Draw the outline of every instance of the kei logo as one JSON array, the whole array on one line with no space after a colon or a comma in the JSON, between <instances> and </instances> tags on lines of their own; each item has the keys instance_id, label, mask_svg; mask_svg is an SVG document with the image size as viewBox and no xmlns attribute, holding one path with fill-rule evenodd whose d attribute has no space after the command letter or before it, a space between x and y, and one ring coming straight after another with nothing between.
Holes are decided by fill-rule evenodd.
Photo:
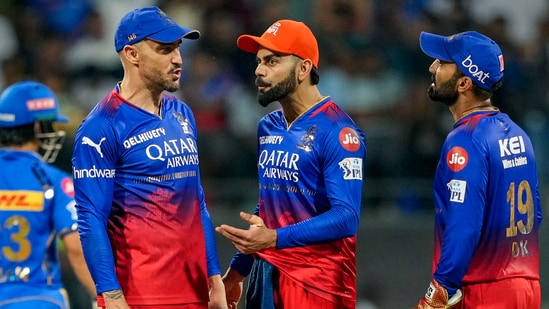
<instances>
[{"instance_id":1,"label":"kei logo","mask_svg":"<svg viewBox=\"0 0 549 309\"><path fill-rule=\"evenodd\" d=\"M466 166L468 162L468 154L467 152L464 148L457 146L455 147L454 147L449 150L446 158L446 162L449 168L454 172L458 172L464 169Z\"/></svg>"},{"instance_id":2,"label":"kei logo","mask_svg":"<svg viewBox=\"0 0 549 309\"><path fill-rule=\"evenodd\" d=\"M85 135L82 139L82 144L84 145L88 145L93 148L97 151L101 158L103 158L101 147L102 142L106 140L106 138L104 137L98 142L100 143L96 143L88 137L86 136Z\"/></svg>"}]
</instances>

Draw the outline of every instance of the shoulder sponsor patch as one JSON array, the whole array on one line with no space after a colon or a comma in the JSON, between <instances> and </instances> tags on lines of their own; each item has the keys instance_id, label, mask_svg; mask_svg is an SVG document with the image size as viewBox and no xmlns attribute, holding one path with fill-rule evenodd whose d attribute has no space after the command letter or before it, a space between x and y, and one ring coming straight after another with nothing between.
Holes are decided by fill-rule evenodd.
<instances>
[{"instance_id":1,"label":"shoulder sponsor patch","mask_svg":"<svg viewBox=\"0 0 549 309\"><path fill-rule=\"evenodd\" d=\"M450 192L450 196L449 200L450 202L454 202L463 203L465 199L466 190L466 186L467 182L462 180L460 180L452 179L447 185L448 189Z\"/></svg>"},{"instance_id":2,"label":"shoulder sponsor patch","mask_svg":"<svg viewBox=\"0 0 549 309\"><path fill-rule=\"evenodd\" d=\"M350 127L346 127L342 129L341 130L339 134L339 140L342 147L348 151L354 152L359 150L360 146L360 139L356 131Z\"/></svg>"},{"instance_id":3,"label":"shoulder sponsor patch","mask_svg":"<svg viewBox=\"0 0 549 309\"><path fill-rule=\"evenodd\" d=\"M74 197L74 187L72 178L66 177L62 179L61 184L61 188L64 193L68 196L70 197Z\"/></svg>"},{"instance_id":4,"label":"shoulder sponsor patch","mask_svg":"<svg viewBox=\"0 0 549 309\"><path fill-rule=\"evenodd\" d=\"M458 172L464 169L466 166L468 162L468 155L467 151L463 148L458 146L455 146L449 150L446 158L446 162L449 168L454 172Z\"/></svg>"},{"instance_id":5,"label":"shoulder sponsor patch","mask_svg":"<svg viewBox=\"0 0 549 309\"><path fill-rule=\"evenodd\" d=\"M361 175L363 174L362 169L363 164L362 163L362 158L357 158L352 157L348 158L345 158L341 161L339 163L340 168L342 168L343 172L343 178L346 180L361 180L363 176Z\"/></svg>"}]
</instances>

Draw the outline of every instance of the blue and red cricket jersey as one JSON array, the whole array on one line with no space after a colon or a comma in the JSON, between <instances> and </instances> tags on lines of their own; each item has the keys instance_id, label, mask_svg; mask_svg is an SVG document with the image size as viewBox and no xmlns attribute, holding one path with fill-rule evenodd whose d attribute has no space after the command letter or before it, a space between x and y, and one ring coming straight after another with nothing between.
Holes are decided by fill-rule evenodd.
<instances>
[{"instance_id":1,"label":"blue and red cricket jersey","mask_svg":"<svg viewBox=\"0 0 549 309\"><path fill-rule=\"evenodd\" d=\"M486 112L482 111L470 114L456 122L444 143L434 182L435 212L435 241L433 266L434 278L452 294L464 284L488 282L517 277L539 279L540 258L539 254L538 233L542 216L534 151L530 140L526 133L505 114L498 111Z\"/></svg>"},{"instance_id":2,"label":"blue and red cricket jersey","mask_svg":"<svg viewBox=\"0 0 549 309\"><path fill-rule=\"evenodd\" d=\"M161 102L161 117L145 111L120 97L117 87L97 105L84 120L76 134L73 158L73 174L80 232L86 260L99 293L115 289L122 289L129 304L151 305L160 304L182 304L208 301L208 276L220 273L213 228L206 206L204 194L200 180L196 125L191 109L183 102L172 96L163 95Z\"/></svg>"},{"instance_id":3,"label":"blue and red cricket jersey","mask_svg":"<svg viewBox=\"0 0 549 309\"><path fill-rule=\"evenodd\" d=\"M347 114L327 96L320 102L300 116L291 124L287 123L281 110L270 113L261 120L258 127L258 161L259 195L258 212L268 228L277 229L277 247L259 252L259 256L270 263L305 289L326 299L353 308L356 301L356 235L359 223L363 182L363 163L366 153L365 135ZM246 274L245 266L239 265L246 260L245 256L237 253L230 266Z\"/></svg>"}]
</instances>

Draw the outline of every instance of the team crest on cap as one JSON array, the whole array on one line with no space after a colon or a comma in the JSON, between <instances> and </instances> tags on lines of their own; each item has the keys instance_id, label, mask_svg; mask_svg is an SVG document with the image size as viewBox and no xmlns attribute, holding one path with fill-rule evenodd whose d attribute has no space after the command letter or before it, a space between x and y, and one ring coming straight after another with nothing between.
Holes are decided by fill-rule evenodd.
<instances>
[{"instance_id":1,"label":"team crest on cap","mask_svg":"<svg viewBox=\"0 0 549 309\"><path fill-rule=\"evenodd\" d=\"M274 22L265 32L265 33L269 33L276 36L277 33L281 25L281 23L279 22Z\"/></svg>"},{"instance_id":2,"label":"team crest on cap","mask_svg":"<svg viewBox=\"0 0 549 309\"><path fill-rule=\"evenodd\" d=\"M164 19L166 23L171 24L175 24L175 22L164 12L160 10L158 10L159 15Z\"/></svg>"}]
</instances>

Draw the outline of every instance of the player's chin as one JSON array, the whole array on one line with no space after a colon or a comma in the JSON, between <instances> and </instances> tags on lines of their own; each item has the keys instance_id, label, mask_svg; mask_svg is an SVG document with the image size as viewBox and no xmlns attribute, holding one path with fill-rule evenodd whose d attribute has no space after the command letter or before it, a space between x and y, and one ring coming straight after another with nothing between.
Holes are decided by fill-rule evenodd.
<instances>
[{"instance_id":1,"label":"player's chin","mask_svg":"<svg viewBox=\"0 0 549 309\"><path fill-rule=\"evenodd\" d=\"M164 87L166 91L170 92L174 92L178 90L180 88L180 84L178 79L177 81L173 82L167 83L165 87Z\"/></svg>"}]
</instances>

